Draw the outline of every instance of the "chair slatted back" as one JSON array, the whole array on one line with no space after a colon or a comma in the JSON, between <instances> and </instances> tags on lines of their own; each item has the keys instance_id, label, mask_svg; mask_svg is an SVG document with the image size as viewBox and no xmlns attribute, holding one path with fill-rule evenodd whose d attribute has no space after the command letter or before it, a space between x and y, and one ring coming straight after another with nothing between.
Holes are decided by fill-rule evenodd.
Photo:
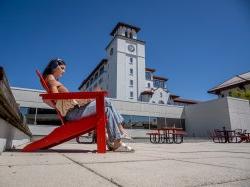
<instances>
[{"instance_id":1,"label":"chair slatted back","mask_svg":"<svg viewBox=\"0 0 250 187\"><path fill-rule=\"evenodd\" d=\"M45 90L47 93L51 93L51 92L47 84L39 70L36 70L36 74L38 75L40 82L42 86ZM64 119L60 112L56 107L56 101L52 100L51 99L51 104L52 102L53 107L56 111L57 112L57 116L58 116L63 126L64 124Z\"/></svg>"}]
</instances>

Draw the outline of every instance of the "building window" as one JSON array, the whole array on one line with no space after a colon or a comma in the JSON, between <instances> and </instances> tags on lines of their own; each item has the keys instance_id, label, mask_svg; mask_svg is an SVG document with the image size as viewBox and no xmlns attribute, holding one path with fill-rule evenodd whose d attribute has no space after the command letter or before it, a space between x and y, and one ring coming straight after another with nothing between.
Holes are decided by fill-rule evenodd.
<instances>
[{"instance_id":1,"label":"building window","mask_svg":"<svg viewBox=\"0 0 250 187\"><path fill-rule=\"evenodd\" d=\"M103 65L100 69L100 75L104 73L104 67Z\"/></svg>"},{"instance_id":2,"label":"building window","mask_svg":"<svg viewBox=\"0 0 250 187\"><path fill-rule=\"evenodd\" d=\"M130 38L133 38L133 35L131 31L129 35L130 35Z\"/></svg>"},{"instance_id":3,"label":"building window","mask_svg":"<svg viewBox=\"0 0 250 187\"><path fill-rule=\"evenodd\" d=\"M160 97L162 97L163 96L161 92L160 93Z\"/></svg>"},{"instance_id":4,"label":"building window","mask_svg":"<svg viewBox=\"0 0 250 187\"><path fill-rule=\"evenodd\" d=\"M159 88L163 88L164 90L165 86L165 82L163 81L158 80L154 80L154 87Z\"/></svg>"},{"instance_id":5,"label":"building window","mask_svg":"<svg viewBox=\"0 0 250 187\"><path fill-rule=\"evenodd\" d=\"M97 83L101 84L103 82L103 78L100 78L99 82Z\"/></svg>"},{"instance_id":6,"label":"building window","mask_svg":"<svg viewBox=\"0 0 250 187\"><path fill-rule=\"evenodd\" d=\"M133 64L133 58L131 56L130 59L129 63L132 64Z\"/></svg>"},{"instance_id":7,"label":"building window","mask_svg":"<svg viewBox=\"0 0 250 187\"><path fill-rule=\"evenodd\" d=\"M60 125L61 123L61 122L56 113L56 110L54 109L35 108L24 107L20 107L20 111L25 117L26 123L31 125L32 124L37 125L35 124L42 125Z\"/></svg>"},{"instance_id":8,"label":"building window","mask_svg":"<svg viewBox=\"0 0 250 187\"><path fill-rule=\"evenodd\" d=\"M150 83L147 84L148 88L152 87L151 86Z\"/></svg>"},{"instance_id":9,"label":"building window","mask_svg":"<svg viewBox=\"0 0 250 187\"><path fill-rule=\"evenodd\" d=\"M133 92L131 90L130 94L130 98L133 98Z\"/></svg>"},{"instance_id":10,"label":"building window","mask_svg":"<svg viewBox=\"0 0 250 187\"><path fill-rule=\"evenodd\" d=\"M151 72L146 72L145 75L146 80L151 80Z\"/></svg>"},{"instance_id":11,"label":"building window","mask_svg":"<svg viewBox=\"0 0 250 187\"><path fill-rule=\"evenodd\" d=\"M133 80L130 80L130 86L133 86Z\"/></svg>"},{"instance_id":12,"label":"building window","mask_svg":"<svg viewBox=\"0 0 250 187\"><path fill-rule=\"evenodd\" d=\"M90 84L91 86L93 82L93 78L91 78L90 80Z\"/></svg>"},{"instance_id":13,"label":"building window","mask_svg":"<svg viewBox=\"0 0 250 187\"><path fill-rule=\"evenodd\" d=\"M134 69L130 68L130 75L133 75L133 70Z\"/></svg>"},{"instance_id":14,"label":"building window","mask_svg":"<svg viewBox=\"0 0 250 187\"><path fill-rule=\"evenodd\" d=\"M94 78L95 81L98 77L98 73L99 72L95 73Z\"/></svg>"},{"instance_id":15,"label":"building window","mask_svg":"<svg viewBox=\"0 0 250 187\"><path fill-rule=\"evenodd\" d=\"M125 37L128 37L128 31L125 31Z\"/></svg>"},{"instance_id":16,"label":"building window","mask_svg":"<svg viewBox=\"0 0 250 187\"><path fill-rule=\"evenodd\" d=\"M37 114L35 120L36 118L36 124L41 125L60 125L61 123L60 119L59 119L55 110L53 109L47 109L41 108L37 108Z\"/></svg>"},{"instance_id":17,"label":"building window","mask_svg":"<svg viewBox=\"0 0 250 187\"><path fill-rule=\"evenodd\" d=\"M110 56L114 55L113 54L113 48L111 48L110 51Z\"/></svg>"}]
</instances>

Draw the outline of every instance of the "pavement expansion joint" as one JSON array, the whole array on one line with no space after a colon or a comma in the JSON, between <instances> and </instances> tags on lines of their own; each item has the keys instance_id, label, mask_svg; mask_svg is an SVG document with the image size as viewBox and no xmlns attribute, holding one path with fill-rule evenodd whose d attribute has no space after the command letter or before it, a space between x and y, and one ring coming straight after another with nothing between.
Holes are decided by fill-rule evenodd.
<instances>
[{"instance_id":1,"label":"pavement expansion joint","mask_svg":"<svg viewBox=\"0 0 250 187\"><path fill-rule=\"evenodd\" d=\"M230 153L243 154L250 154L250 152L242 152L228 151L189 151L185 152L181 151L182 152L176 152L170 151L167 153L172 153L176 154L176 153L181 154L185 153L183 154L190 153L194 154L197 153L229 153L232 154Z\"/></svg>"},{"instance_id":2,"label":"pavement expansion joint","mask_svg":"<svg viewBox=\"0 0 250 187\"><path fill-rule=\"evenodd\" d=\"M211 183L201 185L193 186L194 187L201 187L215 185L225 184L229 184L235 182L245 181L250 180L250 178L241 178L243 179L238 179L226 181L223 182Z\"/></svg>"},{"instance_id":3,"label":"pavement expansion joint","mask_svg":"<svg viewBox=\"0 0 250 187\"><path fill-rule=\"evenodd\" d=\"M171 158L164 158L160 157L162 158L158 158L143 160L133 160L119 161L115 161L99 162L94 162L88 163L90 162L80 163L83 164L89 165L96 164L108 164L125 163L142 162L150 162L167 161L171 160L174 161L189 163L192 163L202 165L204 165L218 167L230 169L236 169L242 171L250 171L250 170L247 170L234 167L220 165L210 164L198 162L191 161L185 160L181 160L184 159L188 159L186 158L179 159ZM218 158L216 157L211 157L214 158ZM223 158L225 158L224 156ZM193 159L192 157L191 159Z\"/></svg>"},{"instance_id":4,"label":"pavement expansion joint","mask_svg":"<svg viewBox=\"0 0 250 187\"><path fill-rule=\"evenodd\" d=\"M105 180L110 182L116 186L121 187L123 186L115 181L113 180L115 179L111 178L110 179L94 170L75 160L63 154L60 154L63 156L74 163L80 166L81 167L85 168L86 169L92 173L104 179Z\"/></svg>"},{"instance_id":5,"label":"pavement expansion joint","mask_svg":"<svg viewBox=\"0 0 250 187\"><path fill-rule=\"evenodd\" d=\"M197 162L184 160L178 159L173 159L171 160L182 162L195 164L204 165L217 167L231 169L236 169L242 171L249 171L250 173L250 170L247 170L234 167L219 165L212 164Z\"/></svg>"},{"instance_id":6,"label":"pavement expansion joint","mask_svg":"<svg viewBox=\"0 0 250 187\"><path fill-rule=\"evenodd\" d=\"M157 161L171 160L173 159L160 158L159 159L155 159L139 160L131 160L115 161L99 162L90 162L92 163L88 162L89 163L85 162L81 164L84 164L90 165L93 164L111 164L122 163L126 163L141 162L150 162L154 161L152 162Z\"/></svg>"},{"instance_id":7,"label":"pavement expansion joint","mask_svg":"<svg viewBox=\"0 0 250 187\"><path fill-rule=\"evenodd\" d=\"M66 165L70 165L73 163L57 163L53 164L53 163L48 164L50 163L46 164L47 163L41 164L36 164L32 163L34 164L16 164L12 165L6 164L0 164L0 167L7 166L10 168L13 167L29 166L51 166Z\"/></svg>"}]
</instances>

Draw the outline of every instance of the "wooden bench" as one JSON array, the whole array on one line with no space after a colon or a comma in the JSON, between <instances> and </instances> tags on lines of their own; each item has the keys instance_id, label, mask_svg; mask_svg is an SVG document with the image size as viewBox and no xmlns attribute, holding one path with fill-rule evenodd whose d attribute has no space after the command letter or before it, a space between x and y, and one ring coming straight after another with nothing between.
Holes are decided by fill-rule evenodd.
<instances>
[{"instance_id":1,"label":"wooden bench","mask_svg":"<svg viewBox=\"0 0 250 187\"><path fill-rule=\"evenodd\" d=\"M65 142L84 134L96 130L97 138L97 153L106 153L106 139L105 135L106 117L104 107L104 97L108 94L105 92L80 92L58 93L51 93L47 85L40 72L37 69L36 72L40 79L42 85L47 92L46 94L40 94L44 102L49 101L56 110L59 117L63 125L55 129L48 135L43 138L32 143L23 148L22 152L29 152L36 151L42 149L47 149ZM56 100L69 99L90 99L92 98L96 99L96 113L92 115L82 118L79 120L70 121L66 121L62 116L59 111L56 107Z\"/></svg>"},{"instance_id":2,"label":"wooden bench","mask_svg":"<svg viewBox=\"0 0 250 187\"><path fill-rule=\"evenodd\" d=\"M18 103L16 101L9 84L8 79L5 73L4 68L0 66L0 153L6 150L9 150L30 141L32 134L29 128L24 119L24 117L21 113Z\"/></svg>"},{"instance_id":3,"label":"wooden bench","mask_svg":"<svg viewBox=\"0 0 250 187\"><path fill-rule=\"evenodd\" d=\"M6 121L13 126L21 131L27 135L31 137L31 133L28 127L28 125L23 122L22 116L19 109L15 99L13 95L6 76L4 71L3 67L0 67L0 118L1 118Z\"/></svg>"}]
</instances>

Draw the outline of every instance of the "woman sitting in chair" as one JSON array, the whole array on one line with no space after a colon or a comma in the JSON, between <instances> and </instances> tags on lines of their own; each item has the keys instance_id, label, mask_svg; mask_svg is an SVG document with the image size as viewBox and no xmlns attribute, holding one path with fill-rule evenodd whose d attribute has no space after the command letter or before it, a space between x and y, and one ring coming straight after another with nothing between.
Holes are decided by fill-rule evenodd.
<instances>
[{"instance_id":1,"label":"woman sitting in chair","mask_svg":"<svg viewBox=\"0 0 250 187\"><path fill-rule=\"evenodd\" d=\"M133 149L122 142L121 138L130 138L124 129L122 125L124 120L122 116L118 112L109 100L109 99L105 98L105 110L108 121L106 126L107 134L107 142L108 148L114 151L121 152L134 152L134 149ZM58 100L56 103L56 107L60 112L63 117L67 120L77 120L92 114L96 112L96 101L91 99L78 99L80 100L72 99L66 100ZM43 77L47 83L51 92L54 93L58 93L69 92L67 88L63 84L59 82L59 78L64 74L66 67L66 63L61 59L54 59L49 62L43 73ZM100 91L100 89L96 89L95 91Z\"/></svg>"}]
</instances>

